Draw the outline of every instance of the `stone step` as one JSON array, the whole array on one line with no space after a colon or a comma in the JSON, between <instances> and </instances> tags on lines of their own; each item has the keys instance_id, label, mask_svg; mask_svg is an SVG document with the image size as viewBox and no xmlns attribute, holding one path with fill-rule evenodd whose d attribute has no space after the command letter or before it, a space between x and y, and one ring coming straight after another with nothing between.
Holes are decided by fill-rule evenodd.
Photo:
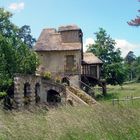
<instances>
[{"instance_id":1,"label":"stone step","mask_svg":"<svg viewBox=\"0 0 140 140\"><path fill-rule=\"evenodd\" d=\"M77 96L87 104L90 105L96 104L97 103L95 99L94 99L85 92L83 90L79 89L78 88L73 86L68 86L70 87L67 87L69 91L70 91Z\"/></svg>"}]
</instances>

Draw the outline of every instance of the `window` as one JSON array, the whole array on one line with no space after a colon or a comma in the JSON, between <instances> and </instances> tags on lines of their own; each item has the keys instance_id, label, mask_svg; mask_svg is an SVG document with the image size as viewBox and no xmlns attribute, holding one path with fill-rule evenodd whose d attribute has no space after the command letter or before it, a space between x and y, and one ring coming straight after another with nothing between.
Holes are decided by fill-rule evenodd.
<instances>
[{"instance_id":1,"label":"window","mask_svg":"<svg viewBox=\"0 0 140 140\"><path fill-rule=\"evenodd\" d=\"M67 55L66 58L66 71L72 71L74 67L74 55Z\"/></svg>"},{"instance_id":2,"label":"window","mask_svg":"<svg viewBox=\"0 0 140 140\"><path fill-rule=\"evenodd\" d=\"M90 66L90 73L92 76L97 77L97 66Z\"/></svg>"}]
</instances>

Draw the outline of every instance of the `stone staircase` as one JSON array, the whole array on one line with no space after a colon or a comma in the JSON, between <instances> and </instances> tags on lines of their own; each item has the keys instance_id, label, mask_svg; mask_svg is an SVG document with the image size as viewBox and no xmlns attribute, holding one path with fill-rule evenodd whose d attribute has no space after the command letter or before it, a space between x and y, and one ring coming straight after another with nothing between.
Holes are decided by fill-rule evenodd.
<instances>
[{"instance_id":1,"label":"stone staircase","mask_svg":"<svg viewBox=\"0 0 140 140\"><path fill-rule=\"evenodd\" d=\"M96 100L94 99L89 95L85 92L79 88L72 85L71 86L67 86L66 89L67 95L68 95L67 99L73 100L71 101L75 103L73 104L77 104L88 105L86 106L90 105L94 105L97 104Z\"/></svg>"},{"instance_id":2,"label":"stone staircase","mask_svg":"<svg viewBox=\"0 0 140 140\"><path fill-rule=\"evenodd\" d=\"M66 88L67 96L67 103L68 103L73 106L84 105L84 106L88 106L89 105L80 98L72 92L70 91L68 87Z\"/></svg>"}]
</instances>

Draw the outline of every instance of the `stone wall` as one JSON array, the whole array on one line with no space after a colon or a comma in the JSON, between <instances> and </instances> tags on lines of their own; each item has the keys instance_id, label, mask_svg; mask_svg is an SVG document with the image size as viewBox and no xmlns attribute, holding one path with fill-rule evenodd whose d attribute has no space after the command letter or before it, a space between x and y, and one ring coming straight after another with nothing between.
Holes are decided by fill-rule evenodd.
<instances>
[{"instance_id":1,"label":"stone wall","mask_svg":"<svg viewBox=\"0 0 140 140\"><path fill-rule=\"evenodd\" d=\"M81 44L81 39L82 41L80 34L82 33L78 30L72 30L74 31L69 30L71 31L62 31L61 34L62 42L65 43L71 43L80 42Z\"/></svg>"},{"instance_id":2,"label":"stone wall","mask_svg":"<svg viewBox=\"0 0 140 140\"><path fill-rule=\"evenodd\" d=\"M14 99L16 103L14 106L17 108L21 108L25 106L28 106L37 104L46 103L44 104L49 104L47 100L48 92L49 91L55 91L60 96L61 102L61 103L65 103L66 99L66 92L65 87L59 84L55 83L52 81L45 80L40 77L32 75L16 75L14 79Z\"/></svg>"},{"instance_id":3,"label":"stone wall","mask_svg":"<svg viewBox=\"0 0 140 140\"><path fill-rule=\"evenodd\" d=\"M77 67L78 73L80 73L81 61L81 52L79 51L50 51L50 52L48 51L46 52L37 52L37 54L38 54L41 66L42 66L47 70L51 72L57 74L55 73L60 73L64 74L65 73L66 63L66 55L74 55L74 61L76 62L74 62L76 69Z\"/></svg>"}]
</instances>

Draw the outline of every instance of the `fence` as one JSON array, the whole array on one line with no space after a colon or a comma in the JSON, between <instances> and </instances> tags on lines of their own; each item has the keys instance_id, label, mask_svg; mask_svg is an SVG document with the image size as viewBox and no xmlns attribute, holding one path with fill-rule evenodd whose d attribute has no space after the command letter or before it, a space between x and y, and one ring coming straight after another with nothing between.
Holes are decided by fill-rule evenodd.
<instances>
[{"instance_id":1,"label":"fence","mask_svg":"<svg viewBox=\"0 0 140 140\"><path fill-rule=\"evenodd\" d=\"M112 102L113 106L116 104L118 104L119 106L120 102L132 102L132 105L134 100L139 100L140 99L140 95L139 97L128 96L123 99L113 99Z\"/></svg>"}]
</instances>

